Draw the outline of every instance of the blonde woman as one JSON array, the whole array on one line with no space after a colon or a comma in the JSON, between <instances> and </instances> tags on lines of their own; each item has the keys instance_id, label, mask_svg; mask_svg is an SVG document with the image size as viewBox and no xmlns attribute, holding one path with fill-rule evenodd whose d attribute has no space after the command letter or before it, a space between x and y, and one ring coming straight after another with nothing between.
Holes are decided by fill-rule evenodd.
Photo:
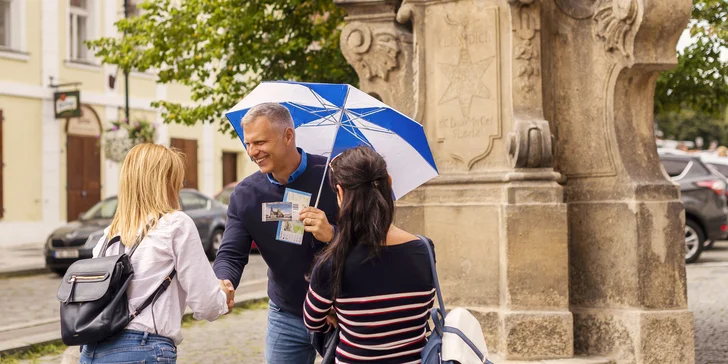
<instances>
[{"instance_id":1,"label":"blonde woman","mask_svg":"<svg viewBox=\"0 0 728 364\"><path fill-rule=\"evenodd\" d=\"M184 163L182 154L164 146L153 144L140 144L131 149L121 166L117 210L111 225L94 250L94 257L98 256L106 238L120 237L122 243L109 244L107 255L120 254L124 251L129 251L140 237L140 242L131 259L134 270L133 279L127 292L130 307L139 307L175 269L176 273L166 291L136 317L119 334L98 343L83 346L80 360L82 364L101 363L157 362L176 363L176 346L182 341L181 330L181 321L185 306L189 305L196 319L214 320L228 312L231 307L233 293L219 283L204 252L196 226L190 217L180 211L178 195L183 183Z\"/></svg>"}]
</instances>

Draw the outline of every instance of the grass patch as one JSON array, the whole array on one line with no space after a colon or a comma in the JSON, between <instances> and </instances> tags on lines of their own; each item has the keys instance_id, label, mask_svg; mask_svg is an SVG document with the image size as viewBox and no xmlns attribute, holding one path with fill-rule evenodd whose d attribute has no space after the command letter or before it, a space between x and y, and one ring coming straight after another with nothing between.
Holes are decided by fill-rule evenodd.
<instances>
[{"instance_id":1,"label":"grass patch","mask_svg":"<svg viewBox=\"0 0 728 364\"><path fill-rule=\"evenodd\" d=\"M245 310L254 310L267 309L269 300L268 298L263 298L261 299L251 300L245 302L241 305L234 308L232 313L236 314L241 312Z\"/></svg>"},{"instance_id":2,"label":"grass patch","mask_svg":"<svg viewBox=\"0 0 728 364\"><path fill-rule=\"evenodd\" d=\"M5 354L0 354L0 361L4 364L14 364L19 363L22 361L29 361L34 362L43 356L52 355L60 355L68 347L59 340L48 343L33 345L30 348Z\"/></svg>"},{"instance_id":3,"label":"grass patch","mask_svg":"<svg viewBox=\"0 0 728 364\"><path fill-rule=\"evenodd\" d=\"M251 300L244 302L238 306L234 307L231 314L240 314L245 311L252 310L259 310L268 308L268 298L263 298L259 299ZM190 315L184 315L182 319L182 327L185 328L197 324L204 322L193 319L193 315L189 314ZM225 316L220 317L222 320Z\"/></svg>"}]
</instances>

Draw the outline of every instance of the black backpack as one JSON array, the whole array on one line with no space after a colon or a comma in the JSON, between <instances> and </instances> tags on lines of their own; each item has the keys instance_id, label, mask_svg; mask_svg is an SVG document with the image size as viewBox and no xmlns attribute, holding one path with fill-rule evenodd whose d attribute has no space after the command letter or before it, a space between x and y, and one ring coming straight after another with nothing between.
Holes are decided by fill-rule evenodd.
<instances>
[{"instance_id":1,"label":"black backpack","mask_svg":"<svg viewBox=\"0 0 728 364\"><path fill-rule=\"evenodd\" d=\"M61 333L63 343L69 346L96 343L108 338L122 330L143 310L155 301L167 288L176 273L174 269L153 294L130 314L127 293L134 272L130 259L144 236L141 235L129 252L107 257L105 252L109 246L121 241L119 236L104 241L99 257L80 260L73 263L66 272L58 290L57 297L60 302Z\"/></svg>"}]
</instances>

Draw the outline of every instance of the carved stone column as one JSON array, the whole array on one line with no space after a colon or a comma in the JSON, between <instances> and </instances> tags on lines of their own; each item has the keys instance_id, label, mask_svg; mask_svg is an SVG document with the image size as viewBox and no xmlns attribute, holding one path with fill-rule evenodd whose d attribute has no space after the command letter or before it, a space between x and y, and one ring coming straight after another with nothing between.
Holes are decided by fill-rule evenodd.
<instances>
[{"instance_id":1,"label":"carved stone column","mask_svg":"<svg viewBox=\"0 0 728 364\"><path fill-rule=\"evenodd\" d=\"M561 176L552 169L553 152L550 125L543 116L541 47L542 27L541 0L421 0L403 1L397 12L398 25L392 23L392 12L399 4L389 1L336 1L350 12L342 37L342 51L359 73L363 90L381 95L383 99L424 124L441 176L398 201L397 223L410 231L426 234L435 240L442 286L448 305L468 307L481 321L489 348L507 359L546 359L569 358L573 356L573 319L569 311L567 207L563 202L563 188L556 182ZM354 33L395 34L400 44L399 63L387 74L373 74L369 60L389 59L393 43L373 48ZM362 53L353 52L357 45L369 51Z\"/></svg>"},{"instance_id":2,"label":"carved stone column","mask_svg":"<svg viewBox=\"0 0 728 364\"><path fill-rule=\"evenodd\" d=\"M693 318L687 307L684 259L683 210L678 188L663 175L656 150L653 126L653 104L655 81L659 72L676 64L676 43L690 16L691 0L554 0L544 3L544 18L547 25L544 50L544 91L547 118L553 122L556 139L556 168L566 176L566 200L568 204L570 240L570 300L575 322L575 349L578 354L611 356L618 364L647 363L694 364L693 333Z\"/></svg>"},{"instance_id":3,"label":"carved stone column","mask_svg":"<svg viewBox=\"0 0 728 364\"><path fill-rule=\"evenodd\" d=\"M346 25L342 32L340 42L342 53L358 74L360 81L360 88L403 113L414 117L414 99L412 98L413 76L416 71L413 67L413 58L412 33L404 26L395 21L395 12L402 0L334 0L336 4L347 10Z\"/></svg>"}]
</instances>

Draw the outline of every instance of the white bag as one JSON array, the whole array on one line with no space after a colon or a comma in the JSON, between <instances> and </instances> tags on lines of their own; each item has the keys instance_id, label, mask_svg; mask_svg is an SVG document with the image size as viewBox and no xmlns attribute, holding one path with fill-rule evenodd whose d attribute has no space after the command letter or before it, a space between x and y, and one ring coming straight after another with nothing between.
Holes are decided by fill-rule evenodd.
<instances>
[{"instance_id":1,"label":"white bag","mask_svg":"<svg viewBox=\"0 0 728 364\"><path fill-rule=\"evenodd\" d=\"M487 358L488 352L485 340L478 320L467 310L461 307L457 307L448 312L445 318L445 322L442 341L442 362L452 361L460 364L483 363L472 348L474 346ZM460 331L460 335L456 330Z\"/></svg>"}]
</instances>

